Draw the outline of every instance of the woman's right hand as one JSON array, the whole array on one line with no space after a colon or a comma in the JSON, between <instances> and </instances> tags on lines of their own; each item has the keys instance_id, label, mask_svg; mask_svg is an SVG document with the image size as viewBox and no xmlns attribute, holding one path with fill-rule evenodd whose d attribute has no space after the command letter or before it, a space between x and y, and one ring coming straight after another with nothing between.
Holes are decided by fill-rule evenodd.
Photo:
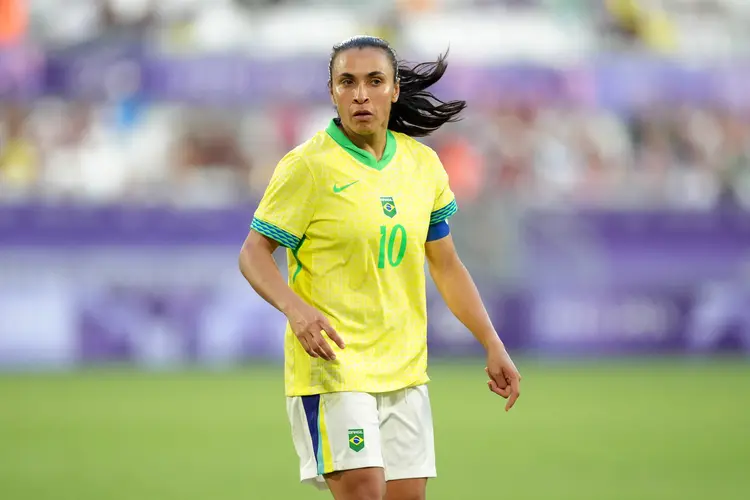
<instances>
[{"instance_id":1,"label":"woman's right hand","mask_svg":"<svg viewBox=\"0 0 750 500\"><path fill-rule=\"evenodd\" d=\"M332 348L321 332L325 332L326 336L336 343L339 348L344 349L345 345L344 342L332 326L328 320L320 311L301 300L298 305L286 315L292 330L300 343L308 354L314 358L322 358L329 361L337 359Z\"/></svg>"}]
</instances>

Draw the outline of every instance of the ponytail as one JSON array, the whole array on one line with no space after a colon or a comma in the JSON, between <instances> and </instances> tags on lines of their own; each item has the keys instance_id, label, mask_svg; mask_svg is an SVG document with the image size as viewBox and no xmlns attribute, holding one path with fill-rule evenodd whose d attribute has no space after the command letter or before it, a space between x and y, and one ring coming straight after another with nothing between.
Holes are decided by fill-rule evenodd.
<instances>
[{"instance_id":1,"label":"ponytail","mask_svg":"<svg viewBox=\"0 0 750 500\"><path fill-rule=\"evenodd\" d=\"M396 73L399 79L400 87L400 93L398 101L392 105L388 126L391 131L403 133L412 137L421 137L428 136L446 123L458 121L459 115L467 106L466 101L461 100L445 102L439 99L426 90L439 81L447 69L447 53L440 56L437 61L418 64L411 68L400 64Z\"/></svg>"}]
</instances>

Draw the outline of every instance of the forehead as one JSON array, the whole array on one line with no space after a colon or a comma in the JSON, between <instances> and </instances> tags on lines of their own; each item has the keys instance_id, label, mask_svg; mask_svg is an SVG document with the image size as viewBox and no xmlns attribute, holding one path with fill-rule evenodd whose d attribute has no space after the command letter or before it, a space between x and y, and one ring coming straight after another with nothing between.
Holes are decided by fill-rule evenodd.
<instances>
[{"instance_id":1,"label":"forehead","mask_svg":"<svg viewBox=\"0 0 750 500\"><path fill-rule=\"evenodd\" d=\"M335 57L332 70L333 76L343 73L349 73L356 76L362 75L366 75L373 72L381 72L387 75L393 75L393 69L388 55L384 49L371 47L364 48L352 48L341 52Z\"/></svg>"}]
</instances>

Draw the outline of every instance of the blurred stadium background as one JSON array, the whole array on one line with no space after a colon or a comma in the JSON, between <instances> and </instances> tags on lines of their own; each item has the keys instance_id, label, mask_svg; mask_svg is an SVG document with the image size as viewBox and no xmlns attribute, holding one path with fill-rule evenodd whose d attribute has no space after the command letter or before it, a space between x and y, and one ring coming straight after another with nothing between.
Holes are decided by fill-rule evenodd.
<instances>
[{"instance_id":1,"label":"blurred stadium background","mask_svg":"<svg viewBox=\"0 0 750 500\"><path fill-rule=\"evenodd\" d=\"M237 254L257 202L279 157L327 123L333 113L326 94L327 55L333 43L360 32L385 36L408 61L430 60L450 46L450 70L437 91L447 98L469 99L467 118L425 140L442 156L461 208L452 227L459 251L481 287L489 309L525 376L523 397L510 415L485 389L480 350L430 288L430 349L440 477L428 487L431 499L742 499L750 492L750 364L750 2L746 0L159 0L1 0L0 5L0 439L0 496L3 500L286 499L322 498L300 484L283 403L281 357L283 318L254 295L237 271Z\"/></svg>"}]
</instances>

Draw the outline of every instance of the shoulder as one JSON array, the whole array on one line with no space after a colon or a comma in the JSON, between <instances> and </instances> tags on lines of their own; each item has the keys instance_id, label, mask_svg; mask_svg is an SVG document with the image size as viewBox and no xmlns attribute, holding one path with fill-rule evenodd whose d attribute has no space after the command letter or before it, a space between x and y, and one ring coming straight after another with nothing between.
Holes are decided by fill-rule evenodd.
<instances>
[{"instance_id":1,"label":"shoulder","mask_svg":"<svg viewBox=\"0 0 750 500\"><path fill-rule=\"evenodd\" d=\"M414 138L402 133L391 131L397 142L397 147L407 154L412 156L421 163L427 161L437 166L442 166L438 155L436 151Z\"/></svg>"},{"instance_id":2,"label":"shoulder","mask_svg":"<svg viewBox=\"0 0 750 500\"><path fill-rule=\"evenodd\" d=\"M285 154L279 162L278 168L314 175L315 171L315 166L321 163L321 159L330 153L332 148L328 134L324 131L320 131L307 140L301 143Z\"/></svg>"},{"instance_id":3,"label":"shoulder","mask_svg":"<svg viewBox=\"0 0 750 500\"><path fill-rule=\"evenodd\" d=\"M396 132L392 132L397 142L397 147L403 153L411 156L414 160L416 164L425 169L429 173L428 175L434 176L438 179L442 179L446 174L444 167L436 151L430 147L415 139L405 134Z\"/></svg>"},{"instance_id":4,"label":"shoulder","mask_svg":"<svg viewBox=\"0 0 750 500\"><path fill-rule=\"evenodd\" d=\"M294 168L304 169L314 176L318 166L327 164L327 159L331 153L335 148L332 140L325 130L321 130L307 140L288 152L279 163L284 163Z\"/></svg>"}]
</instances>

